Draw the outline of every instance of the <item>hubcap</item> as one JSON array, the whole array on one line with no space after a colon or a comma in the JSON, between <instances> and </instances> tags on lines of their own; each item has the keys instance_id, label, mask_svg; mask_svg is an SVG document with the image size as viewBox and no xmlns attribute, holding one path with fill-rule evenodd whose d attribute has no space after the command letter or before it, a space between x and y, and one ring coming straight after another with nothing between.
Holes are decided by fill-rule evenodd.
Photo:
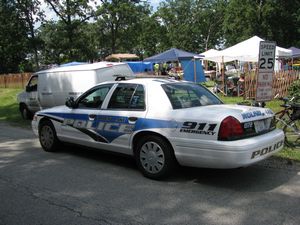
<instances>
[{"instance_id":1,"label":"hubcap","mask_svg":"<svg viewBox=\"0 0 300 225\"><path fill-rule=\"evenodd\" d=\"M43 126L41 130L40 139L42 145L48 149L50 149L52 147L54 140L54 135L53 131L50 126L45 125L47 126Z\"/></svg>"},{"instance_id":2,"label":"hubcap","mask_svg":"<svg viewBox=\"0 0 300 225\"><path fill-rule=\"evenodd\" d=\"M164 152L163 152L161 148L157 143L153 142L147 142L142 146L140 154L140 161L144 169L148 172L153 174L158 173L161 171L164 166L165 162Z\"/></svg>"}]
</instances>

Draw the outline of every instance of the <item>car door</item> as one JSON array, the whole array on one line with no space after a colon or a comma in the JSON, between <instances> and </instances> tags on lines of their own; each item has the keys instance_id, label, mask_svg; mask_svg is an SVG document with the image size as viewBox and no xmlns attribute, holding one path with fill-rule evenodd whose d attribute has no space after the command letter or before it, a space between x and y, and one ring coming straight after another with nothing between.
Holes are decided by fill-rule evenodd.
<instances>
[{"instance_id":1,"label":"car door","mask_svg":"<svg viewBox=\"0 0 300 225\"><path fill-rule=\"evenodd\" d=\"M132 151L130 147L130 142L133 132L140 129L146 115L146 101L145 88L142 84L126 83L119 83L113 91L109 100L104 107L99 118L99 124L101 124L102 133L109 143L109 150L120 152L128 154L132 154Z\"/></svg>"},{"instance_id":2,"label":"car door","mask_svg":"<svg viewBox=\"0 0 300 225\"><path fill-rule=\"evenodd\" d=\"M60 138L64 141L68 142L87 146L92 147L101 147L101 144L106 143L106 141L101 135L98 131L99 127L99 119L98 119L101 114L101 109L104 101L114 84L104 84L91 89L78 98L73 108L67 110L63 115L63 121L61 127Z\"/></svg>"},{"instance_id":3,"label":"car door","mask_svg":"<svg viewBox=\"0 0 300 225\"><path fill-rule=\"evenodd\" d=\"M37 86L38 84L38 75L35 75L31 77L26 87L26 96L27 94L26 100L26 104L29 110L33 112L40 110L40 106L38 96Z\"/></svg>"}]
</instances>

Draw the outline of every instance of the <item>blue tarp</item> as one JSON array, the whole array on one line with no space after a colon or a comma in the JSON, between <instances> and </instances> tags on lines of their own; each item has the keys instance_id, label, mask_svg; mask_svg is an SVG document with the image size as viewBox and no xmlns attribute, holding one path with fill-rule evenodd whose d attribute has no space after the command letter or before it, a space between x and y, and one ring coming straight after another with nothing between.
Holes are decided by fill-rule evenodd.
<instances>
[{"instance_id":1,"label":"blue tarp","mask_svg":"<svg viewBox=\"0 0 300 225\"><path fill-rule=\"evenodd\" d=\"M178 61L185 58L192 58L196 57L200 58L201 56L197 54L184 51L179 49L173 48L170 49L166 51L148 58L144 59L144 62L163 63L163 62L174 61Z\"/></svg>"},{"instance_id":2,"label":"blue tarp","mask_svg":"<svg viewBox=\"0 0 300 225\"><path fill-rule=\"evenodd\" d=\"M61 64L60 67L64 67L71 66L79 65L88 64L84 62L79 62L73 61L75 62L64 63L66 64Z\"/></svg>"},{"instance_id":3,"label":"blue tarp","mask_svg":"<svg viewBox=\"0 0 300 225\"><path fill-rule=\"evenodd\" d=\"M295 47L291 47L288 49L292 50L292 56L295 57L300 57L300 49Z\"/></svg>"},{"instance_id":4,"label":"blue tarp","mask_svg":"<svg viewBox=\"0 0 300 225\"><path fill-rule=\"evenodd\" d=\"M196 82L196 83L200 82L204 82L206 81L202 65L200 60L193 60L187 59L184 59L180 60L182 67L184 71L184 75L183 79L187 81ZM196 74L194 71L196 68Z\"/></svg>"},{"instance_id":5,"label":"blue tarp","mask_svg":"<svg viewBox=\"0 0 300 225\"><path fill-rule=\"evenodd\" d=\"M146 62L138 61L130 62L126 61L128 62L124 62L127 63L134 73L141 73L151 71L153 70L153 67L151 62Z\"/></svg>"},{"instance_id":6,"label":"blue tarp","mask_svg":"<svg viewBox=\"0 0 300 225\"><path fill-rule=\"evenodd\" d=\"M197 54L188 52L174 48L171 49L164 52L145 59L144 62L160 63L172 61L178 61L181 63L183 71L184 72L183 79L187 81L198 82L204 82L205 78L200 58L202 56ZM196 68L196 72L194 72L194 68Z\"/></svg>"}]
</instances>

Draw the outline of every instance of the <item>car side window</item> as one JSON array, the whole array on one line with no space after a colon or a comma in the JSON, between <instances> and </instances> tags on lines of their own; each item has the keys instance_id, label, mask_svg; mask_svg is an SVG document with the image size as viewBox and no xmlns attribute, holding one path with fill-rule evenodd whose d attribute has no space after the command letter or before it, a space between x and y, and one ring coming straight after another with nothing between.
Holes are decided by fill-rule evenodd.
<instances>
[{"instance_id":1,"label":"car side window","mask_svg":"<svg viewBox=\"0 0 300 225\"><path fill-rule=\"evenodd\" d=\"M78 104L78 108L90 108L92 109L99 108L101 107L104 100L112 85L104 85L106 86L101 86L94 89L93 89L85 95L79 99Z\"/></svg>"},{"instance_id":2,"label":"car side window","mask_svg":"<svg viewBox=\"0 0 300 225\"><path fill-rule=\"evenodd\" d=\"M138 110L144 110L145 108L145 94L144 89L142 85L132 84L119 84L112 95L112 96L108 105L108 109L119 109Z\"/></svg>"}]
</instances>

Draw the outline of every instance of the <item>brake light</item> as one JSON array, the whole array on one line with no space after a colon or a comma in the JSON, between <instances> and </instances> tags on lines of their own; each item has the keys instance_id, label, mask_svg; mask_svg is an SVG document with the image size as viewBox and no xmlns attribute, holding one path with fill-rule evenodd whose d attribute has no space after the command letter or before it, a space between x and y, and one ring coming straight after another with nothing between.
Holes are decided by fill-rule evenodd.
<instances>
[{"instance_id":1,"label":"brake light","mask_svg":"<svg viewBox=\"0 0 300 225\"><path fill-rule=\"evenodd\" d=\"M222 121L220 126L218 138L220 140L232 140L237 139L244 134L244 131L242 126L240 122L235 118L231 116L228 116Z\"/></svg>"}]
</instances>

